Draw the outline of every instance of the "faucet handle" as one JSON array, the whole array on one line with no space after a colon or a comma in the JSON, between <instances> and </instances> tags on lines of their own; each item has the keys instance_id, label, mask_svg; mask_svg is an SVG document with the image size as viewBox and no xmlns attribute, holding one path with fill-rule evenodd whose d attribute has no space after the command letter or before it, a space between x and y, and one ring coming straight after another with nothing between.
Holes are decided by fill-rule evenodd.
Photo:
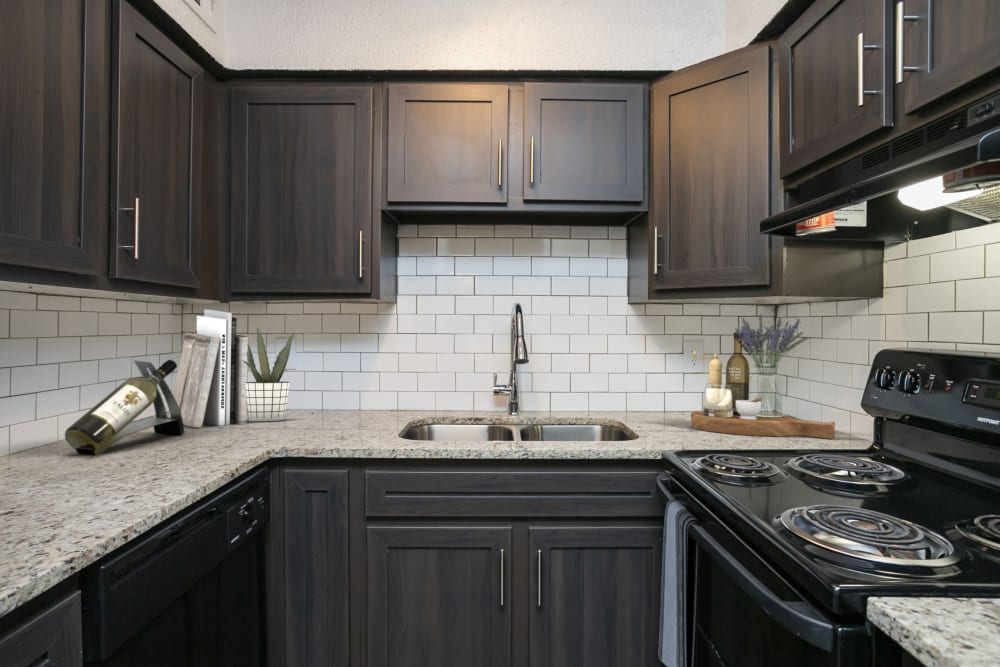
<instances>
[{"instance_id":1,"label":"faucet handle","mask_svg":"<svg viewBox=\"0 0 1000 667\"><path fill-rule=\"evenodd\" d=\"M498 384L497 379L497 373L493 373L493 385L492 389L494 394L511 394L511 389L510 385L502 385Z\"/></svg>"}]
</instances>

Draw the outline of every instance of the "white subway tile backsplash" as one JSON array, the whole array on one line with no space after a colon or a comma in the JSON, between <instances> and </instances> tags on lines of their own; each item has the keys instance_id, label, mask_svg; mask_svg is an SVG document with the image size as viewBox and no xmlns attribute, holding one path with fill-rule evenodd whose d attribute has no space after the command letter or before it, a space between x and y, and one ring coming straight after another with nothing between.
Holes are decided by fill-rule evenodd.
<instances>
[{"instance_id":1,"label":"white subway tile backsplash","mask_svg":"<svg viewBox=\"0 0 1000 667\"><path fill-rule=\"evenodd\" d=\"M985 252L983 246L975 246L947 252L942 252L930 256L930 281L937 282L978 278L985 276Z\"/></svg>"},{"instance_id":2,"label":"white subway tile backsplash","mask_svg":"<svg viewBox=\"0 0 1000 667\"><path fill-rule=\"evenodd\" d=\"M58 336L58 313L50 311L20 310L11 310L9 316L9 334L11 338L34 338L54 336Z\"/></svg>"},{"instance_id":3,"label":"white subway tile backsplash","mask_svg":"<svg viewBox=\"0 0 1000 667\"><path fill-rule=\"evenodd\" d=\"M10 429L10 450L12 454L21 451L56 441L59 437L58 420L55 416L45 419L12 425Z\"/></svg>"},{"instance_id":4,"label":"white subway tile backsplash","mask_svg":"<svg viewBox=\"0 0 1000 667\"><path fill-rule=\"evenodd\" d=\"M983 312L955 312L953 313L930 313L929 336L930 341L947 342L959 342L982 343L984 331Z\"/></svg>"},{"instance_id":5,"label":"white subway tile backsplash","mask_svg":"<svg viewBox=\"0 0 1000 667\"><path fill-rule=\"evenodd\" d=\"M0 309L19 310L35 310L37 306L37 295L28 293L8 291L0 291Z\"/></svg>"},{"instance_id":6,"label":"white subway tile backsplash","mask_svg":"<svg viewBox=\"0 0 1000 667\"><path fill-rule=\"evenodd\" d=\"M551 293L554 295L577 296L587 296L590 292L590 279L586 277L552 277L551 282Z\"/></svg>"},{"instance_id":7,"label":"white subway tile backsplash","mask_svg":"<svg viewBox=\"0 0 1000 667\"><path fill-rule=\"evenodd\" d=\"M885 287L893 287L925 283L930 280L930 256L919 256L917 257L890 261L886 263ZM946 280L949 278L941 277L934 280Z\"/></svg>"},{"instance_id":8,"label":"white subway tile backsplash","mask_svg":"<svg viewBox=\"0 0 1000 667\"><path fill-rule=\"evenodd\" d=\"M981 246L996 243L1000 243L1000 225L994 224L988 224L961 230L955 233L956 248L962 248L976 246Z\"/></svg>"},{"instance_id":9,"label":"white subway tile backsplash","mask_svg":"<svg viewBox=\"0 0 1000 667\"><path fill-rule=\"evenodd\" d=\"M956 310L974 310L978 311L989 310L1000 310L1000 277L960 281L956 283Z\"/></svg>"}]
</instances>

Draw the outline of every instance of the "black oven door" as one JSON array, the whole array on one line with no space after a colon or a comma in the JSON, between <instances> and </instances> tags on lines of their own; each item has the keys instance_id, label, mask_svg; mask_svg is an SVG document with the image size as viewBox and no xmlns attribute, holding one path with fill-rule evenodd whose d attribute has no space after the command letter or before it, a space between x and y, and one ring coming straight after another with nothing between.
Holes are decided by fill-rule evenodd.
<instances>
[{"instance_id":1,"label":"black oven door","mask_svg":"<svg viewBox=\"0 0 1000 667\"><path fill-rule=\"evenodd\" d=\"M797 591L762 559L700 507L692 507L697 521L687 529L687 540L677 547L686 549L687 570L680 585L685 586L684 608L687 667L772 667L795 666L822 667L861 667L871 665L870 640L862 618L851 624L833 619ZM668 501L696 505L686 494L667 492Z\"/></svg>"}]
</instances>

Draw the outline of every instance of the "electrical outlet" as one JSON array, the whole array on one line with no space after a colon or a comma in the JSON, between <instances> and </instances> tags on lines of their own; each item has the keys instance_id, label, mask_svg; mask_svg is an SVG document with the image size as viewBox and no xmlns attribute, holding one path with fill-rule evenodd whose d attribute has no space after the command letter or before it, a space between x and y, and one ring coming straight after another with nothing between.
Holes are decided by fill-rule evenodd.
<instances>
[{"instance_id":1,"label":"electrical outlet","mask_svg":"<svg viewBox=\"0 0 1000 667\"><path fill-rule=\"evenodd\" d=\"M702 371L705 369L704 362L704 341L699 339L689 339L683 341L684 354L686 354L688 359L688 365L692 371Z\"/></svg>"}]
</instances>

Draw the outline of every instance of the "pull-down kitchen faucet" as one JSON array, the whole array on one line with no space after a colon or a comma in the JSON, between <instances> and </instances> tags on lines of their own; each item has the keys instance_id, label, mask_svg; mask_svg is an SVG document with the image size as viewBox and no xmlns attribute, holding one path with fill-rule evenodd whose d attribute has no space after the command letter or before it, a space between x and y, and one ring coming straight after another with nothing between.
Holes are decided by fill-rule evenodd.
<instances>
[{"instance_id":1,"label":"pull-down kitchen faucet","mask_svg":"<svg viewBox=\"0 0 1000 667\"><path fill-rule=\"evenodd\" d=\"M527 363L528 359L527 349L524 336L524 329L522 309L519 303L514 303L511 314L511 334L510 357L511 362L508 385L497 385L497 374L493 373L493 394L506 394L508 398L507 411L508 415L518 415L519 403L517 372L517 365Z\"/></svg>"}]
</instances>

